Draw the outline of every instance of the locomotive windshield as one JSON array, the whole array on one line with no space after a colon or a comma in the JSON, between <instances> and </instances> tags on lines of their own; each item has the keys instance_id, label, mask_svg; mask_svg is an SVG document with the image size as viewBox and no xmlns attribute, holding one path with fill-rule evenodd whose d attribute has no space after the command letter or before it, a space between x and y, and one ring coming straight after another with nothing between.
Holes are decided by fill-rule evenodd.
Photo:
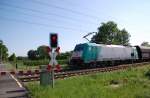
<instances>
[{"instance_id":1,"label":"locomotive windshield","mask_svg":"<svg viewBox=\"0 0 150 98\"><path fill-rule=\"evenodd\" d=\"M82 51L84 47L82 46L84 45L77 45L74 50L75 51Z\"/></svg>"}]
</instances>

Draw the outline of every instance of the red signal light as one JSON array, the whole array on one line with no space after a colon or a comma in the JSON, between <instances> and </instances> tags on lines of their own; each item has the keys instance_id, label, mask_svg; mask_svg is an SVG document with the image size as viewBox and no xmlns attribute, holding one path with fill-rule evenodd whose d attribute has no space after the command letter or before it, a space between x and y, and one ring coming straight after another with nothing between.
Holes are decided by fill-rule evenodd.
<instances>
[{"instance_id":1,"label":"red signal light","mask_svg":"<svg viewBox=\"0 0 150 98\"><path fill-rule=\"evenodd\" d=\"M56 41L56 36L52 36L52 41L56 42L54 41Z\"/></svg>"},{"instance_id":2,"label":"red signal light","mask_svg":"<svg viewBox=\"0 0 150 98\"><path fill-rule=\"evenodd\" d=\"M58 35L55 33L51 34L50 35L50 45L52 48L56 48L58 45Z\"/></svg>"}]
</instances>

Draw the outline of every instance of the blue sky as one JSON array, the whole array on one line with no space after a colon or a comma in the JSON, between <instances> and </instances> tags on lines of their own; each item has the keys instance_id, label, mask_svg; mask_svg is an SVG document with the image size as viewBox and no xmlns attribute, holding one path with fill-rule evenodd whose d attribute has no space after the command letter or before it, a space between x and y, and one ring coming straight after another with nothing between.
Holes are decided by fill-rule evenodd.
<instances>
[{"instance_id":1,"label":"blue sky","mask_svg":"<svg viewBox=\"0 0 150 98\"><path fill-rule=\"evenodd\" d=\"M99 27L102 22L106 22L110 20L115 21L120 29L124 28L129 32L131 36L130 43L133 45L138 45L145 41L150 42L150 19L149 21L150 13L150 0L0 0L0 40L1 38L9 49L9 54L16 53L17 56L26 56L28 50L32 49L36 49L39 45L49 45L49 32L55 32L59 34L59 44L62 52L67 51L73 50L74 46L79 43L88 42L83 38L82 37L89 32L97 31L97 27Z\"/></svg>"}]
</instances>

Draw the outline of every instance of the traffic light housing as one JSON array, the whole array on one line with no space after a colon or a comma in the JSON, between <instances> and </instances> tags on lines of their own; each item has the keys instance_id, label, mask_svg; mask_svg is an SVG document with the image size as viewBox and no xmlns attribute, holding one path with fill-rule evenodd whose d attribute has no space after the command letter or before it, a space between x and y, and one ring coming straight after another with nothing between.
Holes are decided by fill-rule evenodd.
<instances>
[{"instance_id":1,"label":"traffic light housing","mask_svg":"<svg viewBox=\"0 0 150 98\"><path fill-rule=\"evenodd\" d=\"M55 33L51 34L50 35L50 44L51 48L57 48L58 44L58 35Z\"/></svg>"}]
</instances>

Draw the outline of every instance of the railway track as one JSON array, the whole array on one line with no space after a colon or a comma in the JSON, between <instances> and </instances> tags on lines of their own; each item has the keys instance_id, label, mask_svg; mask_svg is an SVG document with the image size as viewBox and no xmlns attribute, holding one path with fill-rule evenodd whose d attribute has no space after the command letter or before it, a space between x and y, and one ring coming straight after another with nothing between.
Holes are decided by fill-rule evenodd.
<instances>
[{"instance_id":1,"label":"railway track","mask_svg":"<svg viewBox=\"0 0 150 98\"><path fill-rule=\"evenodd\" d=\"M150 62L144 62L140 63L128 64L116 66L110 67L98 68L88 69L84 69L80 70L72 71L59 72L55 73L55 79L63 79L68 78L73 76L86 75L96 73L103 72L107 72L119 70L123 70L128 68L130 67L134 67L143 66L149 64L150 64ZM37 74L23 75L18 75L18 78L23 82L24 82L39 81L40 77L39 73Z\"/></svg>"}]
</instances>

